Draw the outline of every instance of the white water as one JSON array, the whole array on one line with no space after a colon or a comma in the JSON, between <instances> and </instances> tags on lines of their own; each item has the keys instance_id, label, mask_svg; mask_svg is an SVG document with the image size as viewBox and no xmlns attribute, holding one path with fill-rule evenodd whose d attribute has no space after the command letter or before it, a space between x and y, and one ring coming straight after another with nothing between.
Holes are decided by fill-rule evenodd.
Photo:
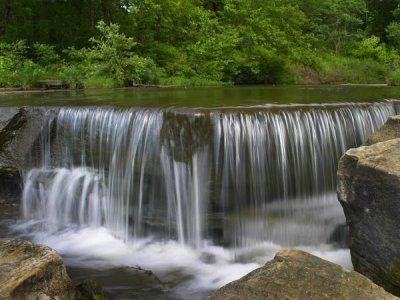
<instances>
[{"instance_id":1,"label":"white water","mask_svg":"<svg viewBox=\"0 0 400 300\"><path fill-rule=\"evenodd\" d=\"M297 107L285 110L261 109L242 112L170 111L132 109L128 110L75 108L62 108L56 121L43 129L42 151L36 164L25 176L23 203L25 222L19 226L20 231L28 227L34 241L49 245L65 255L69 264L96 268L116 266L139 266L154 271L162 280L169 281L177 272L180 282L174 289L183 298L198 298L206 291L211 290L240 277L271 259L280 247L296 246L348 267L350 266L348 250L336 249L330 238L338 225L344 224L344 217L334 191L337 161L346 149L359 145L391 115L395 114L396 102L383 102L375 104L350 104L333 106Z\"/></svg>"},{"instance_id":2,"label":"white water","mask_svg":"<svg viewBox=\"0 0 400 300\"><path fill-rule=\"evenodd\" d=\"M195 249L172 240L164 242L157 241L151 238L134 240L134 242L125 242L117 238L107 229L103 227L92 228L88 227L77 229L69 228L55 234L41 231L35 232L32 238L37 243L45 244L55 249L63 255L67 264L73 266L99 269L117 267L140 267L145 269L152 270L162 282L172 286L174 294L183 299L200 299L207 293L243 276L264 264L274 256L282 247L271 242L265 242L252 247L230 249L210 244L203 243L203 247ZM347 268L351 268L349 249L336 249L328 245L302 246L297 247L320 257L339 264ZM21 231L31 231L34 224L30 223L22 223L17 229Z\"/></svg>"}]
</instances>

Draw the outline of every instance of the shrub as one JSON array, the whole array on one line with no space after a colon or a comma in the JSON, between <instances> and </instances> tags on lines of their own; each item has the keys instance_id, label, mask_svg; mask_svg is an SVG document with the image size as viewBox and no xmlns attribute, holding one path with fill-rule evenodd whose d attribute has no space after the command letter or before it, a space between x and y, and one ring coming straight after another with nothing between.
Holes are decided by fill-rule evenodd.
<instances>
[{"instance_id":1,"label":"shrub","mask_svg":"<svg viewBox=\"0 0 400 300\"><path fill-rule=\"evenodd\" d=\"M83 88L84 86L85 74L85 69L78 65L73 65L66 66L60 71L59 76L62 81L64 85L70 88L75 89Z\"/></svg>"},{"instance_id":2,"label":"shrub","mask_svg":"<svg viewBox=\"0 0 400 300\"><path fill-rule=\"evenodd\" d=\"M59 63L60 63L60 58L58 54L56 53L55 48L54 46L38 43L34 43L32 47L33 51L34 58L37 63L44 67L51 67Z\"/></svg>"},{"instance_id":3,"label":"shrub","mask_svg":"<svg viewBox=\"0 0 400 300\"><path fill-rule=\"evenodd\" d=\"M37 64L30 60L25 60L21 65L16 71L15 80L15 86L21 87L25 89L35 87L35 84L36 86L38 80L43 78L45 74L45 70L42 68Z\"/></svg>"},{"instance_id":4,"label":"shrub","mask_svg":"<svg viewBox=\"0 0 400 300\"><path fill-rule=\"evenodd\" d=\"M394 86L400 86L400 70L399 70L392 72L389 76L388 80L388 84Z\"/></svg>"},{"instance_id":5,"label":"shrub","mask_svg":"<svg viewBox=\"0 0 400 300\"><path fill-rule=\"evenodd\" d=\"M133 48L136 44L133 38L127 37L122 33L119 32L119 26L115 24L106 25L104 22L100 21L97 26L100 35L96 38L91 38L92 47L82 51L83 55L88 61L88 73L95 77L99 77L112 78L117 86L127 86L137 83L154 83L158 82L159 75L159 71L154 63L150 58L146 58L136 55Z\"/></svg>"},{"instance_id":6,"label":"shrub","mask_svg":"<svg viewBox=\"0 0 400 300\"><path fill-rule=\"evenodd\" d=\"M361 84L376 83L384 83L387 72L387 69L385 65L376 61L369 59L361 59L345 57L341 57L332 55L321 59L317 68L322 83L330 84L347 83L357 83Z\"/></svg>"}]
</instances>

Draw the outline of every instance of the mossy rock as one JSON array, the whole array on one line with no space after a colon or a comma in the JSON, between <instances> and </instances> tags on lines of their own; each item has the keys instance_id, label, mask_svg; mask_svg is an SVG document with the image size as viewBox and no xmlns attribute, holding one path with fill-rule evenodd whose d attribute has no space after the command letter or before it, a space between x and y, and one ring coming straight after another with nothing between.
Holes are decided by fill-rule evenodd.
<instances>
[{"instance_id":1,"label":"mossy rock","mask_svg":"<svg viewBox=\"0 0 400 300\"><path fill-rule=\"evenodd\" d=\"M104 291L102 287L97 281L88 279L82 282L76 286L77 296L78 294L77 299L84 300L101 300L105 299L105 295Z\"/></svg>"}]
</instances>

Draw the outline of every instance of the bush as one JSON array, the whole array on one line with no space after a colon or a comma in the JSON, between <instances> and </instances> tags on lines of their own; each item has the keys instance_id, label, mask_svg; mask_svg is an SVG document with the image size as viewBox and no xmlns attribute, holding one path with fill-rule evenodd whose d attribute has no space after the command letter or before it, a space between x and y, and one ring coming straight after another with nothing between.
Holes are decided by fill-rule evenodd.
<instances>
[{"instance_id":1,"label":"bush","mask_svg":"<svg viewBox=\"0 0 400 300\"><path fill-rule=\"evenodd\" d=\"M375 36L370 36L372 37L365 38L360 42L356 44L356 48L352 51L352 53L355 57L363 59L372 59L384 62L386 61L387 53L386 46L380 42L380 41L379 37Z\"/></svg>"},{"instance_id":2,"label":"bush","mask_svg":"<svg viewBox=\"0 0 400 300\"><path fill-rule=\"evenodd\" d=\"M251 57L251 60L246 62L239 67L239 73L234 82L241 84L245 83L258 84L291 84L297 82L297 71L289 60L272 51L267 50L259 47Z\"/></svg>"},{"instance_id":3,"label":"bush","mask_svg":"<svg viewBox=\"0 0 400 300\"><path fill-rule=\"evenodd\" d=\"M63 83L63 85L73 89L79 89L84 87L85 73L85 69L82 67L78 65L72 65L68 66L64 66L64 68L60 71L59 76Z\"/></svg>"},{"instance_id":4,"label":"bush","mask_svg":"<svg viewBox=\"0 0 400 300\"><path fill-rule=\"evenodd\" d=\"M394 86L400 86L400 70L399 70L392 72L389 76L388 80L388 84Z\"/></svg>"},{"instance_id":5,"label":"bush","mask_svg":"<svg viewBox=\"0 0 400 300\"><path fill-rule=\"evenodd\" d=\"M43 78L45 74L45 70L30 60L24 60L16 62L9 57L4 56L0 56L0 87L19 87L25 89L35 87L38 80Z\"/></svg>"},{"instance_id":6,"label":"bush","mask_svg":"<svg viewBox=\"0 0 400 300\"><path fill-rule=\"evenodd\" d=\"M13 70L12 72L13 66L13 62L11 58L6 56L0 56L0 87L12 87L13 85L13 77L15 76Z\"/></svg>"},{"instance_id":7,"label":"bush","mask_svg":"<svg viewBox=\"0 0 400 300\"><path fill-rule=\"evenodd\" d=\"M160 73L153 60L136 55L133 48L136 44L132 38L127 37L122 33L119 32L119 26L115 24L106 25L104 22L100 21L97 26L100 35L96 38L91 38L92 47L83 51L83 56L88 60L88 73L95 78L98 77L103 78L112 78L117 86L128 86L137 83L158 83Z\"/></svg>"},{"instance_id":8,"label":"bush","mask_svg":"<svg viewBox=\"0 0 400 300\"><path fill-rule=\"evenodd\" d=\"M124 66L123 70L123 75L124 85L128 86L137 83L150 83L155 84L159 83L160 72L155 64L152 59L140 57L135 55L123 61Z\"/></svg>"},{"instance_id":9,"label":"bush","mask_svg":"<svg viewBox=\"0 0 400 300\"><path fill-rule=\"evenodd\" d=\"M320 75L321 83L329 84L348 83L370 84L371 83L384 83L386 75L388 71L385 65L376 61L369 59L362 59L342 57L332 55L321 58L317 69Z\"/></svg>"},{"instance_id":10,"label":"bush","mask_svg":"<svg viewBox=\"0 0 400 300\"><path fill-rule=\"evenodd\" d=\"M42 68L37 64L30 60L25 60L19 68L17 68L15 75L15 86L21 87L25 89L31 88L36 86L38 80L43 78L45 74L45 70Z\"/></svg>"},{"instance_id":11,"label":"bush","mask_svg":"<svg viewBox=\"0 0 400 300\"><path fill-rule=\"evenodd\" d=\"M34 43L32 48L35 61L39 64L44 67L52 67L55 65L60 63L60 58L58 54L56 53L55 48L54 46L38 43Z\"/></svg>"},{"instance_id":12,"label":"bush","mask_svg":"<svg viewBox=\"0 0 400 300\"><path fill-rule=\"evenodd\" d=\"M10 43L1 43L0 41L0 56L10 57L8 58L14 59L15 63L25 59L26 57L26 53L27 47L25 41L21 40Z\"/></svg>"}]
</instances>

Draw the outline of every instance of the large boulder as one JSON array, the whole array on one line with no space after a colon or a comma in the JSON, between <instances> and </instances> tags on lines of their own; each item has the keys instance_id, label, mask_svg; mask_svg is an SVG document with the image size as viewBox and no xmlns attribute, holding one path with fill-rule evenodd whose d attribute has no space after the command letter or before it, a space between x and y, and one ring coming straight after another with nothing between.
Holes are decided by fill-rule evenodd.
<instances>
[{"instance_id":1,"label":"large boulder","mask_svg":"<svg viewBox=\"0 0 400 300\"><path fill-rule=\"evenodd\" d=\"M262 267L253 271L244 277L225 286L205 298L209 300L250 299L294 299L298 300L307 299L361 299L365 300L372 299L376 300L395 299L399 299L388 293L383 289L375 284L367 278L358 273L344 269L339 266L302 251L294 249L286 249L279 252L272 261L268 262Z\"/></svg>"},{"instance_id":2,"label":"large boulder","mask_svg":"<svg viewBox=\"0 0 400 300\"><path fill-rule=\"evenodd\" d=\"M74 299L75 295L75 291L71 280L68 276L66 270L63 260L57 252L46 246L34 245L27 241L22 240L0 239L0 299L22 299L26 300L35 299L48 299L56 297L59 299Z\"/></svg>"},{"instance_id":3,"label":"large boulder","mask_svg":"<svg viewBox=\"0 0 400 300\"><path fill-rule=\"evenodd\" d=\"M339 200L343 207L349 227L349 243L353 265L355 270L365 275L392 293L400 296L400 174L400 139L389 139L388 141L349 150L340 160L338 171L338 194Z\"/></svg>"}]
</instances>

